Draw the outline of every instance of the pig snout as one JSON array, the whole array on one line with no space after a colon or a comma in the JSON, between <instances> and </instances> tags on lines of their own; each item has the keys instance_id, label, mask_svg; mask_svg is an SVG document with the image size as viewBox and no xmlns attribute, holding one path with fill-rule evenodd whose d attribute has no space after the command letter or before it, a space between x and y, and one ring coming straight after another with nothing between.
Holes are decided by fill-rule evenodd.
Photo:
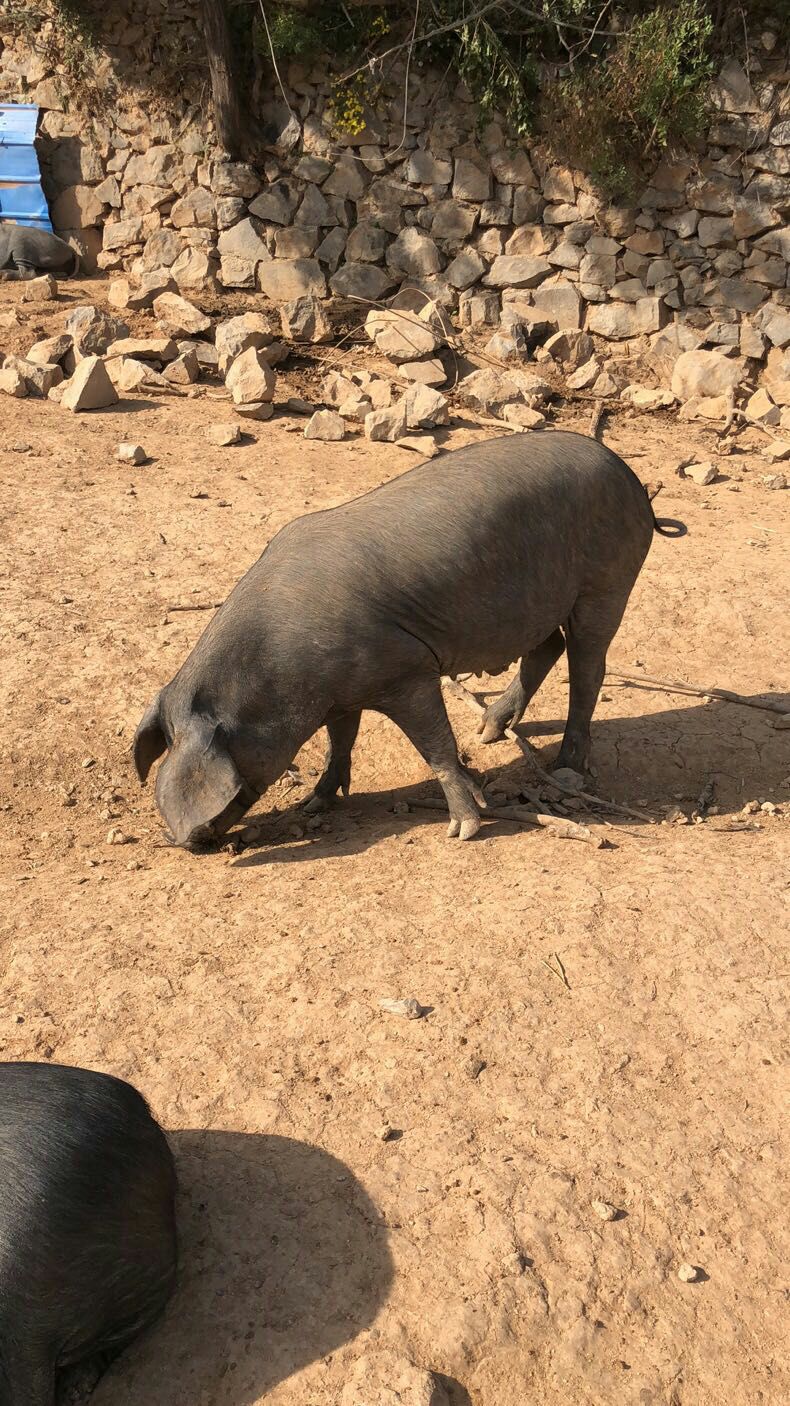
<instances>
[{"instance_id":1,"label":"pig snout","mask_svg":"<svg viewBox=\"0 0 790 1406\"><path fill-rule=\"evenodd\" d=\"M0 1398L44 1406L54 1401L57 1370L106 1354L113 1357L161 1312L173 1288L176 1268L175 1171L168 1143L141 1095L128 1084L104 1074L47 1064L0 1064L0 1241Z\"/></svg>"},{"instance_id":2,"label":"pig snout","mask_svg":"<svg viewBox=\"0 0 790 1406\"><path fill-rule=\"evenodd\" d=\"M160 696L146 712L137 730L133 747L135 764L140 781L144 784L152 763L166 751L156 777L156 798L158 807L176 846L199 849L211 844L227 832L259 798L262 792L249 784L241 775L228 749L228 740L222 728L212 717L191 713L179 728L166 729Z\"/></svg>"}]
</instances>

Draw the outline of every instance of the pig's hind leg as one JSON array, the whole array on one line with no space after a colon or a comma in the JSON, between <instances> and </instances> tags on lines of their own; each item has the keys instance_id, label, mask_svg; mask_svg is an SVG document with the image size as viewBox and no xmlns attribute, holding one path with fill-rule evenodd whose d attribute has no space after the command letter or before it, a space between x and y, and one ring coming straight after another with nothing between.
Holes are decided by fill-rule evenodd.
<instances>
[{"instance_id":1,"label":"pig's hind leg","mask_svg":"<svg viewBox=\"0 0 790 1406\"><path fill-rule=\"evenodd\" d=\"M505 727L511 727L520 720L530 701L565 649L565 641L559 627L541 644L521 659L518 671L504 693L487 708L478 730L482 734L481 741L487 744L502 740Z\"/></svg>"},{"instance_id":2,"label":"pig's hind leg","mask_svg":"<svg viewBox=\"0 0 790 1406\"><path fill-rule=\"evenodd\" d=\"M460 765L456 743L446 711L438 675L413 677L402 689L377 703L376 710L385 714L401 729L435 773L443 789L450 814L448 836L468 840L479 830L481 821L478 807L486 804L481 790L469 773Z\"/></svg>"},{"instance_id":3,"label":"pig's hind leg","mask_svg":"<svg viewBox=\"0 0 790 1406\"><path fill-rule=\"evenodd\" d=\"M555 764L556 768L569 767L582 774L588 769L590 748L590 724L605 674L607 650L620 624L630 592L630 584L628 593L583 596L578 599L564 628L568 655L569 687L569 711L561 748Z\"/></svg>"},{"instance_id":4,"label":"pig's hind leg","mask_svg":"<svg viewBox=\"0 0 790 1406\"><path fill-rule=\"evenodd\" d=\"M351 755L360 725L361 711L354 711L326 721L329 742L324 771L312 794L305 802L304 809L309 813L320 812L330 807L340 789L346 797L350 791Z\"/></svg>"}]
</instances>

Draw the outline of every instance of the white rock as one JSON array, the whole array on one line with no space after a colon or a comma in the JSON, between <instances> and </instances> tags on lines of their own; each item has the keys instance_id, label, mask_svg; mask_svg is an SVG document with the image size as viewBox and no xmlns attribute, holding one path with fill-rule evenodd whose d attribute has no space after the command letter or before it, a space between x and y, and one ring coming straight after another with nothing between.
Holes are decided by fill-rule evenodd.
<instances>
[{"instance_id":1,"label":"white rock","mask_svg":"<svg viewBox=\"0 0 790 1406\"><path fill-rule=\"evenodd\" d=\"M509 403L502 407L502 418L509 424L515 425L525 430L533 430L542 428L546 423L546 419L544 415L522 403Z\"/></svg>"},{"instance_id":2,"label":"white rock","mask_svg":"<svg viewBox=\"0 0 790 1406\"><path fill-rule=\"evenodd\" d=\"M252 347L260 349L268 346L275 340L268 318L262 313L249 312L226 320L217 326L215 334L215 343L220 371L225 374L234 359L242 353Z\"/></svg>"},{"instance_id":3,"label":"white rock","mask_svg":"<svg viewBox=\"0 0 790 1406\"><path fill-rule=\"evenodd\" d=\"M143 464L147 461L148 457L143 447L139 444L128 442L122 442L117 448L115 457L119 462L128 464L137 465Z\"/></svg>"},{"instance_id":4,"label":"white rock","mask_svg":"<svg viewBox=\"0 0 790 1406\"><path fill-rule=\"evenodd\" d=\"M594 1199L591 1204L596 1215L602 1220L608 1222L616 1220L618 1215L618 1211L616 1207L609 1203L602 1200Z\"/></svg>"},{"instance_id":5,"label":"white rock","mask_svg":"<svg viewBox=\"0 0 790 1406\"><path fill-rule=\"evenodd\" d=\"M417 383L408 389L403 398L406 409L407 424L408 428L431 428L448 422L448 403L446 397L430 387Z\"/></svg>"},{"instance_id":6,"label":"white rock","mask_svg":"<svg viewBox=\"0 0 790 1406\"><path fill-rule=\"evenodd\" d=\"M718 351L691 350L680 353L675 362L671 382L671 390L681 401L694 397L716 397L732 391L740 384L744 374L744 363L738 358L729 357Z\"/></svg>"},{"instance_id":7,"label":"white rock","mask_svg":"<svg viewBox=\"0 0 790 1406\"><path fill-rule=\"evenodd\" d=\"M387 1014L404 1016L409 1019L418 1019L426 1014L426 1009L413 997L406 998L381 998L378 1003L380 1009Z\"/></svg>"},{"instance_id":8,"label":"white rock","mask_svg":"<svg viewBox=\"0 0 790 1406\"><path fill-rule=\"evenodd\" d=\"M412 312L387 309L370 311L365 321L365 331L381 353L390 357L396 362L411 361L419 357L431 355L439 346L442 339L424 319Z\"/></svg>"},{"instance_id":9,"label":"white rock","mask_svg":"<svg viewBox=\"0 0 790 1406\"><path fill-rule=\"evenodd\" d=\"M58 284L52 275L47 274L28 281L24 283L21 298L21 302L39 302L56 300L58 296Z\"/></svg>"},{"instance_id":10,"label":"white rock","mask_svg":"<svg viewBox=\"0 0 790 1406\"><path fill-rule=\"evenodd\" d=\"M345 424L341 415L334 411L329 409L316 411L309 420L303 432L305 438L310 439L329 441L341 441L345 436Z\"/></svg>"},{"instance_id":11,"label":"white rock","mask_svg":"<svg viewBox=\"0 0 790 1406\"><path fill-rule=\"evenodd\" d=\"M367 415L374 408L370 400L359 392L344 401L338 406L338 414L344 419L349 419L362 423Z\"/></svg>"},{"instance_id":12,"label":"white rock","mask_svg":"<svg viewBox=\"0 0 790 1406\"><path fill-rule=\"evenodd\" d=\"M225 385L230 390L235 404L254 402L269 402L273 399L276 380L275 373L258 348L250 347L234 360L225 376Z\"/></svg>"},{"instance_id":13,"label":"white rock","mask_svg":"<svg viewBox=\"0 0 790 1406\"><path fill-rule=\"evenodd\" d=\"M107 349L108 358L123 357L130 357L137 360L165 363L178 357L178 349L173 338L145 338L123 337L111 343Z\"/></svg>"},{"instance_id":14,"label":"white rock","mask_svg":"<svg viewBox=\"0 0 790 1406\"><path fill-rule=\"evenodd\" d=\"M691 480L699 486L707 486L715 482L718 477L717 467L711 460L683 466L679 471L680 476Z\"/></svg>"},{"instance_id":15,"label":"white rock","mask_svg":"<svg viewBox=\"0 0 790 1406\"><path fill-rule=\"evenodd\" d=\"M196 352L193 348L189 348L166 366L163 373L165 380L171 384L182 385L194 384L199 378L200 368Z\"/></svg>"},{"instance_id":16,"label":"white rock","mask_svg":"<svg viewBox=\"0 0 790 1406\"><path fill-rule=\"evenodd\" d=\"M749 399L744 408L745 417L751 423L773 426L780 424L781 411L765 388L760 388Z\"/></svg>"},{"instance_id":17,"label":"white rock","mask_svg":"<svg viewBox=\"0 0 790 1406\"><path fill-rule=\"evenodd\" d=\"M8 365L0 368L0 392L15 398L25 398L28 394L28 386L18 367L14 365Z\"/></svg>"},{"instance_id":18,"label":"white rock","mask_svg":"<svg viewBox=\"0 0 790 1406\"><path fill-rule=\"evenodd\" d=\"M100 357L91 355L86 357L78 364L74 373L66 385L60 400L61 405L73 412L79 412L105 408L117 402L119 398L116 390Z\"/></svg>"},{"instance_id":19,"label":"white rock","mask_svg":"<svg viewBox=\"0 0 790 1406\"><path fill-rule=\"evenodd\" d=\"M408 380L435 387L445 384L447 378L446 373L441 361L436 358L402 363L399 368L400 375Z\"/></svg>"},{"instance_id":20,"label":"white rock","mask_svg":"<svg viewBox=\"0 0 790 1406\"><path fill-rule=\"evenodd\" d=\"M242 428L237 422L228 422L209 426L206 432L206 436L213 444L222 447L238 444L242 439Z\"/></svg>"},{"instance_id":21,"label":"white rock","mask_svg":"<svg viewBox=\"0 0 790 1406\"><path fill-rule=\"evenodd\" d=\"M429 435L408 435L397 440L397 446L419 454L426 458L431 458L440 452L438 447L433 437Z\"/></svg>"},{"instance_id":22,"label":"white rock","mask_svg":"<svg viewBox=\"0 0 790 1406\"><path fill-rule=\"evenodd\" d=\"M287 302L280 307L281 328L283 337L297 342L308 343L324 343L331 342L333 338L333 329L319 301L310 293L300 298Z\"/></svg>"},{"instance_id":23,"label":"white rock","mask_svg":"<svg viewBox=\"0 0 790 1406\"><path fill-rule=\"evenodd\" d=\"M401 438L406 434L407 426L405 398L395 405L372 411L365 417L364 428L366 437L373 441L382 441L393 442Z\"/></svg>"},{"instance_id":24,"label":"white rock","mask_svg":"<svg viewBox=\"0 0 790 1406\"><path fill-rule=\"evenodd\" d=\"M699 1268L688 1263L683 1263L679 1266L677 1274L678 1279L685 1283L692 1283L697 1281L700 1277L700 1273Z\"/></svg>"},{"instance_id":25,"label":"white rock","mask_svg":"<svg viewBox=\"0 0 790 1406\"><path fill-rule=\"evenodd\" d=\"M583 390L590 389L596 382L602 369L596 358L592 357L589 361L582 365L567 378L567 387L571 390Z\"/></svg>"},{"instance_id":26,"label":"white rock","mask_svg":"<svg viewBox=\"0 0 790 1406\"><path fill-rule=\"evenodd\" d=\"M273 414L274 408L271 402L249 402L237 404L234 409L238 415L248 419L252 419L258 421L264 421L270 419Z\"/></svg>"},{"instance_id":27,"label":"white rock","mask_svg":"<svg viewBox=\"0 0 790 1406\"><path fill-rule=\"evenodd\" d=\"M179 337L199 335L211 330L212 320L191 303L175 292L163 292L153 300L153 311L161 328L168 336Z\"/></svg>"},{"instance_id":28,"label":"white rock","mask_svg":"<svg viewBox=\"0 0 790 1406\"><path fill-rule=\"evenodd\" d=\"M632 384L625 387L621 394L621 398L625 403L630 404L637 410L648 411L672 406L675 402L675 396L670 392L656 388L644 387L636 384Z\"/></svg>"}]
</instances>

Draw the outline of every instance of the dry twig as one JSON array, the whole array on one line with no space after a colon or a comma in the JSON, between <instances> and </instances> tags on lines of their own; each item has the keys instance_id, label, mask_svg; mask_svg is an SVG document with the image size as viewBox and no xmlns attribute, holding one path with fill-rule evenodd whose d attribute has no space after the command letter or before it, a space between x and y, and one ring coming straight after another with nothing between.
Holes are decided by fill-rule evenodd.
<instances>
[{"instance_id":1,"label":"dry twig","mask_svg":"<svg viewBox=\"0 0 790 1406\"><path fill-rule=\"evenodd\" d=\"M481 813L481 818L503 820L532 827L541 827L561 838L578 840L590 844L596 848L602 848L606 843L604 839L594 834L588 827L552 814L532 811L524 807L517 806L487 807ZM429 798L417 798L410 800L409 805L422 809L446 811L447 807L445 800Z\"/></svg>"},{"instance_id":2,"label":"dry twig","mask_svg":"<svg viewBox=\"0 0 790 1406\"><path fill-rule=\"evenodd\" d=\"M540 766L533 748L510 727L503 730L506 737L515 743L530 762L543 782L551 786L561 793L587 802L612 813L624 815L653 823L653 818L649 813L605 800L585 791L576 790L559 782ZM444 677L443 683L448 692L463 702L479 715L484 713L485 709L468 689L454 680Z\"/></svg>"},{"instance_id":3,"label":"dry twig","mask_svg":"<svg viewBox=\"0 0 790 1406\"><path fill-rule=\"evenodd\" d=\"M635 675L613 670L607 671L606 678L614 680L621 680L625 682L674 693L683 693L704 698L716 699L786 715L790 714L790 706L773 701L759 701L729 690L713 687L703 687L681 681L664 680L645 675Z\"/></svg>"},{"instance_id":4,"label":"dry twig","mask_svg":"<svg viewBox=\"0 0 790 1406\"><path fill-rule=\"evenodd\" d=\"M557 964L555 968L546 958L541 959L543 964L561 981L569 992L571 989L564 966L556 950L552 955Z\"/></svg>"},{"instance_id":5,"label":"dry twig","mask_svg":"<svg viewBox=\"0 0 790 1406\"><path fill-rule=\"evenodd\" d=\"M205 611L219 609L224 602L209 602L201 603L197 602L195 603L175 603L169 604L166 608L166 612L182 612Z\"/></svg>"}]
</instances>

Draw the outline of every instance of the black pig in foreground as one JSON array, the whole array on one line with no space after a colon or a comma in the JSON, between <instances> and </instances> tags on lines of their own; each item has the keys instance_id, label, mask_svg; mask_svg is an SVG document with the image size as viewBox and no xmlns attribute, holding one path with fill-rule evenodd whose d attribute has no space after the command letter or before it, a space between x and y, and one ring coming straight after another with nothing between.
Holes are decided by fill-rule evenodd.
<instances>
[{"instance_id":1,"label":"black pig in foreground","mask_svg":"<svg viewBox=\"0 0 790 1406\"><path fill-rule=\"evenodd\" d=\"M92 1358L111 1359L160 1313L173 1287L176 1266L175 1173L169 1145L141 1095L126 1083L101 1073L48 1064L0 1062L0 1401L5 1406L53 1406L57 1370Z\"/></svg>"},{"instance_id":2,"label":"black pig in foreground","mask_svg":"<svg viewBox=\"0 0 790 1406\"><path fill-rule=\"evenodd\" d=\"M216 615L181 668L148 709L134 737L134 760L143 783L155 759L168 752L157 774L156 802L177 844L200 844L224 834L282 773L312 734L324 724L330 737L327 763L311 802L314 809L349 789L351 755L363 708L386 714L401 728L440 779L450 813L449 835L468 839L479 829L482 796L459 758L441 693L440 677L465 671L499 673L518 658L521 667L504 695L487 710L482 740L497 741L504 726L520 718L530 699L567 647L570 683L569 716L557 765L586 769L590 722L605 671L606 655L657 526L645 488L624 462L597 441L568 432L536 432L471 445L417 467L356 500L293 521L277 534Z\"/></svg>"}]
</instances>

